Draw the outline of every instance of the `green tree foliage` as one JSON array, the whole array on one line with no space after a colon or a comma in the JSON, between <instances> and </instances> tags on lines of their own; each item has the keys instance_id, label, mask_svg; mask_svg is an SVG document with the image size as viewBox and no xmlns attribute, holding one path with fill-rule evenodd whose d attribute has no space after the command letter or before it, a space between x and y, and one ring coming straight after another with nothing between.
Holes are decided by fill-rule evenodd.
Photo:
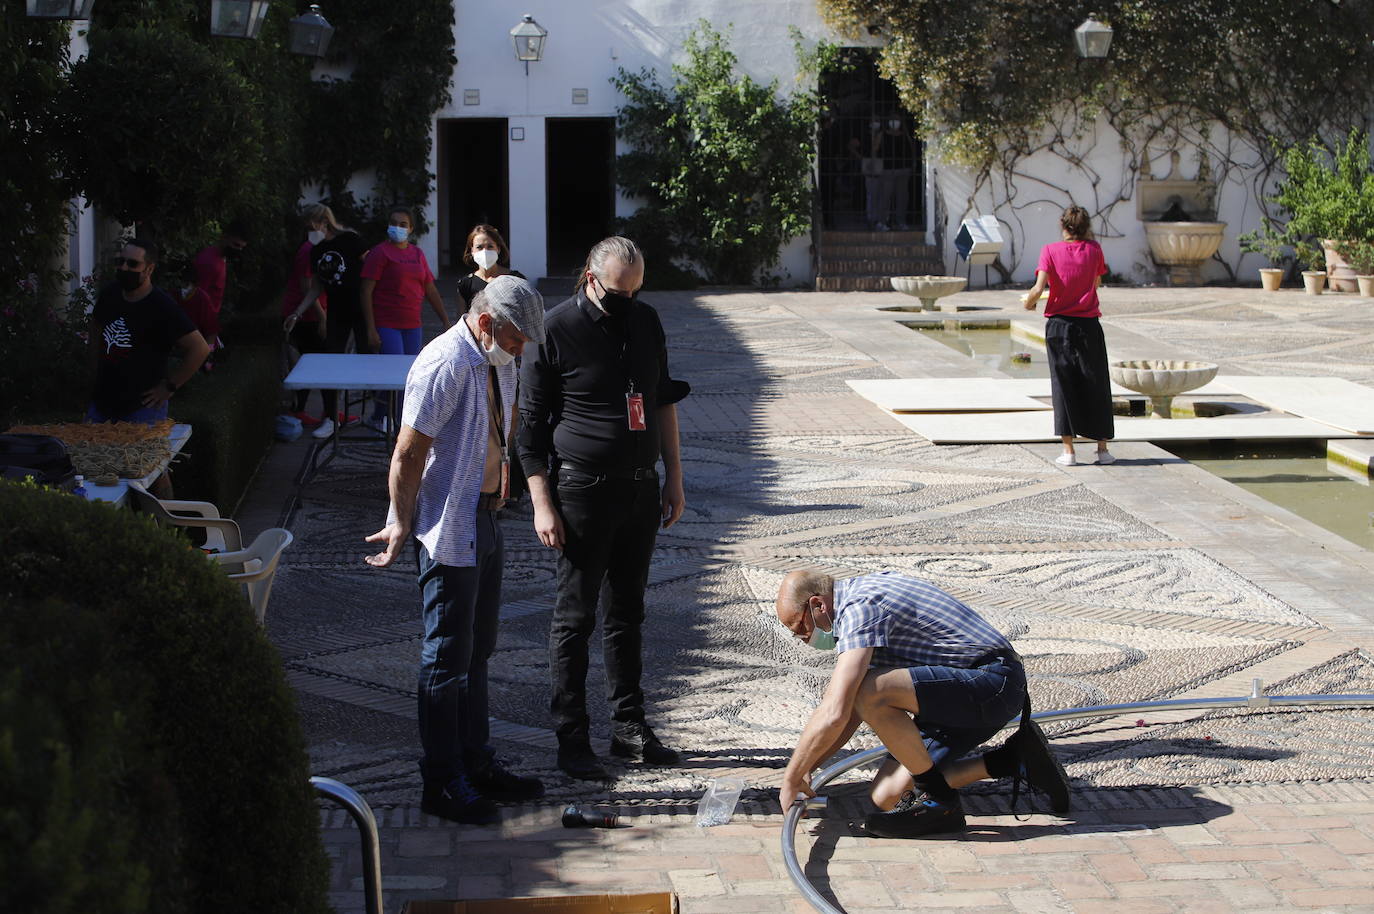
<instances>
[{"instance_id":1,"label":"green tree foliage","mask_svg":"<svg viewBox=\"0 0 1374 914\"><path fill-rule=\"evenodd\" d=\"M780 95L777 82L764 85L741 73L724 37L703 20L683 44L687 62L673 67L674 84L666 89L650 70L632 74L622 69L612 82L628 100L619 112L618 131L633 150L617 159L617 182L628 195L642 199L644 205L622 229L646 245L646 258L688 269L698 266L713 283L750 284L777 262L782 244L808 230L811 219L811 174L818 100L812 91Z\"/></svg>"},{"instance_id":2,"label":"green tree foliage","mask_svg":"<svg viewBox=\"0 0 1374 914\"><path fill-rule=\"evenodd\" d=\"M1207 122L1219 123L1267 151L1273 139L1288 147L1315 135L1334 141L1352 125L1366 126L1374 109L1374 4L1315 2L1296 9L1291 0L1104 0L1091 7L1115 31L1108 61L1079 60L1071 34L1089 9L1076 0L1009 3L998 0L819 0L831 23L851 34L878 33L886 39L881 58L882 73L896 84L907 108L916 115L922 135L939 143L942 152L976 168L991 167L1009 151L1031 151L1049 127L1070 134L1087 130L1100 112L1122 133L1166 133Z\"/></svg>"},{"instance_id":3,"label":"green tree foliage","mask_svg":"<svg viewBox=\"0 0 1374 914\"><path fill-rule=\"evenodd\" d=\"M329 7L326 14L337 29L330 47L329 62L352 67L347 79L325 79L311 83L304 135L308 148L302 177L320 184L326 200L342 220L371 237L382 238L385 231L386 207L397 203L420 208L433 188L434 176L428 169L432 114L450 102L449 86L457 62L454 51L454 12L451 0L356 0ZM347 186L354 173L375 169L376 184L371 198L357 201ZM424 212L417 211L417 231L424 233L427 223Z\"/></svg>"},{"instance_id":4,"label":"green tree foliage","mask_svg":"<svg viewBox=\"0 0 1374 914\"><path fill-rule=\"evenodd\" d=\"M147 518L30 485L0 485L0 695L0 910L65 914L89 912L324 912L328 873L294 700L278 658L239 591L180 534L156 529Z\"/></svg>"}]
</instances>

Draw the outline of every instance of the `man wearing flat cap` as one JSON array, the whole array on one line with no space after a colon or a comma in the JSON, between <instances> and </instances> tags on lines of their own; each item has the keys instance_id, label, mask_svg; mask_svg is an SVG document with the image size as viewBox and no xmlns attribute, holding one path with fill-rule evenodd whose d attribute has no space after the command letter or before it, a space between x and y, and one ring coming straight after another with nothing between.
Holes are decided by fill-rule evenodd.
<instances>
[{"instance_id":1,"label":"man wearing flat cap","mask_svg":"<svg viewBox=\"0 0 1374 914\"><path fill-rule=\"evenodd\" d=\"M423 608L424 631L418 687L424 811L459 823L490 824L500 820L494 800L527 800L543 795L539 780L514 774L498 764L488 740L488 662L496 644L504 556L499 514L509 496L511 443L514 436L517 372L513 361L527 345L545 341L542 296L527 281L507 274L494 279L473 299L469 312L420 352L407 376L402 423L389 472L390 508L386 527L366 540L385 544L384 552L366 557L371 566L385 568L396 559L408 539L414 538Z\"/></svg>"}]
</instances>

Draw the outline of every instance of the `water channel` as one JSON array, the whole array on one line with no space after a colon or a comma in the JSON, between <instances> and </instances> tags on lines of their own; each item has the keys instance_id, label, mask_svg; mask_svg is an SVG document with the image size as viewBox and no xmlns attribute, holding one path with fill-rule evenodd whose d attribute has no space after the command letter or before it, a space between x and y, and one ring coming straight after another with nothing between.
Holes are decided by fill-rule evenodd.
<instances>
[{"instance_id":1,"label":"water channel","mask_svg":"<svg viewBox=\"0 0 1374 914\"><path fill-rule=\"evenodd\" d=\"M1325 440L1280 441L1155 442L1161 447L1199 467L1364 548L1374 550L1374 490L1368 478L1327 460ZM1048 377L1044 348L1032 342L1013 337L1008 325L984 329L948 327L912 322L905 325L1011 377ZM1013 355L1030 353L1031 362L1013 361Z\"/></svg>"}]
</instances>

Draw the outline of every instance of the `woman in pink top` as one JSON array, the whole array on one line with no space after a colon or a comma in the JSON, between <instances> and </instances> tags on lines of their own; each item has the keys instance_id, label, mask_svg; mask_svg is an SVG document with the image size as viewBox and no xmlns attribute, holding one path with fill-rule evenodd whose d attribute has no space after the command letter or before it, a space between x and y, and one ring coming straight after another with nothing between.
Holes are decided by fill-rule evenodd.
<instances>
[{"instance_id":1,"label":"woman in pink top","mask_svg":"<svg viewBox=\"0 0 1374 914\"><path fill-rule=\"evenodd\" d=\"M1055 462L1068 466L1077 464L1074 448L1075 436L1097 440L1096 464L1109 464L1116 459L1107 451L1107 441L1115 436L1105 340L1100 324L1098 288L1107 268L1101 248L1091 237L1090 215L1080 206L1069 206L1061 216L1062 241L1046 245L1041 252L1035 285L1023 298L1026 310L1035 310L1038 299L1048 286L1045 339L1050 369L1055 433L1061 436L1064 451Z\"/></svg>"},{"instance_id":2,"label":"woman in pink top","mask_svg":"<svg viewBox=\"0 0 1374 914\"><path fill-rule=\"evenodd\" d=\"M409 243L414 221L411 212L407 207L396 206L389 213L388 240L376 246L368 253L361 275L360 297L364 314L370 314L374 337L369 341L374 351L384 354L417 354L422 347L421 301L427 299L446 330L451 323L423 251Z\"/></svg>"}]
</instances>

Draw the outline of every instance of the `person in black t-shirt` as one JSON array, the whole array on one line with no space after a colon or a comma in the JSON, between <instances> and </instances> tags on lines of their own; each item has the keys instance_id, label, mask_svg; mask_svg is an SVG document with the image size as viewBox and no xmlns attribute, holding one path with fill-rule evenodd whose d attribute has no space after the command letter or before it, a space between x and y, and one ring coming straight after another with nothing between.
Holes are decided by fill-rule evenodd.
<instances>
[{"instance_id":1,"label":"person in black t-shirt","mask_svg":"<svg viewBox=\"0 0 1374 914\"><path fill-rule=\"evenodd\" d=\"M519 452L535 511L535 529L543 545L560 550L556 601L551 628L552 711L559 744L558 767L574 777L594 780L608 777L590 746L586 693L589 643L603 581L610 596L604 608L603 643L612 728L611 754L656 765L677 764L679 753L663 745L646 723L642 686L642 635L648 567L659 527L667 528L677 521L685 507L675 403L688 394L687 384L669 378L665 335L656 311L636 298L645 274L642 254L631 240L612 236L592 247L577 293L546 314L544 342L521 368ZM661 489L656 465L661 457L665 471Z\"/></svg>"},{"instance_id":2,"label":"person in black t-shirt","mask_svg":"<svg viewBox=\"0 0 1374 914\"><path fill-rule=\"evenodd\" d=\"M526 278L520 272L510 270L510 251L499 230L489 224L478 224L472 229L467 237L463 260L476 269L458 281L457 290L463 302L463 313L468 310L475 295L497 276L509 274L522 279Z\"/></svg>"},{"instance_id":3,"label":"person in black t-shirt","mask_svg":"<svg viewBox=\"0 0 1374 914\"><path fill-rule=\"evenodd\" d=\"M135 238L126 242L116 263L115 281L100 292L91 315L90 332L91 352L96 364L96 382L86 417L93 422L131 421L151 424L167 417L170 397L195 374L210 351L209 345L183 310L167 293L151 284L159 253L154 243ZM168 355L175 349L180 361L169 370Z\"/></svg>"},{"instance_id":4,"label":"person in black t-shirt","mask_svg":"<svg viewBox=\"0 0 1374 914\"><path fill-rule=\"evenodd\" d=\"M325 352L344 353L351 338L358 353L370 353L369 338L376 333L370 322L371 313L364 313L360 300L361 270L369 247L358 234L340 225L329 207L322 203L306 207L303 216L312 243L310 288L295 311L286 317L285 328L289 333L302 315L311 308L322 293L327 293L328 311L320 320L324 324ZM336 420L345 421L345 417L338 412L337 391L327 390L321 392L324 404L323 421L311 434L316 438L328 438L333 434Z\"/></svg>"}]
</instances>

